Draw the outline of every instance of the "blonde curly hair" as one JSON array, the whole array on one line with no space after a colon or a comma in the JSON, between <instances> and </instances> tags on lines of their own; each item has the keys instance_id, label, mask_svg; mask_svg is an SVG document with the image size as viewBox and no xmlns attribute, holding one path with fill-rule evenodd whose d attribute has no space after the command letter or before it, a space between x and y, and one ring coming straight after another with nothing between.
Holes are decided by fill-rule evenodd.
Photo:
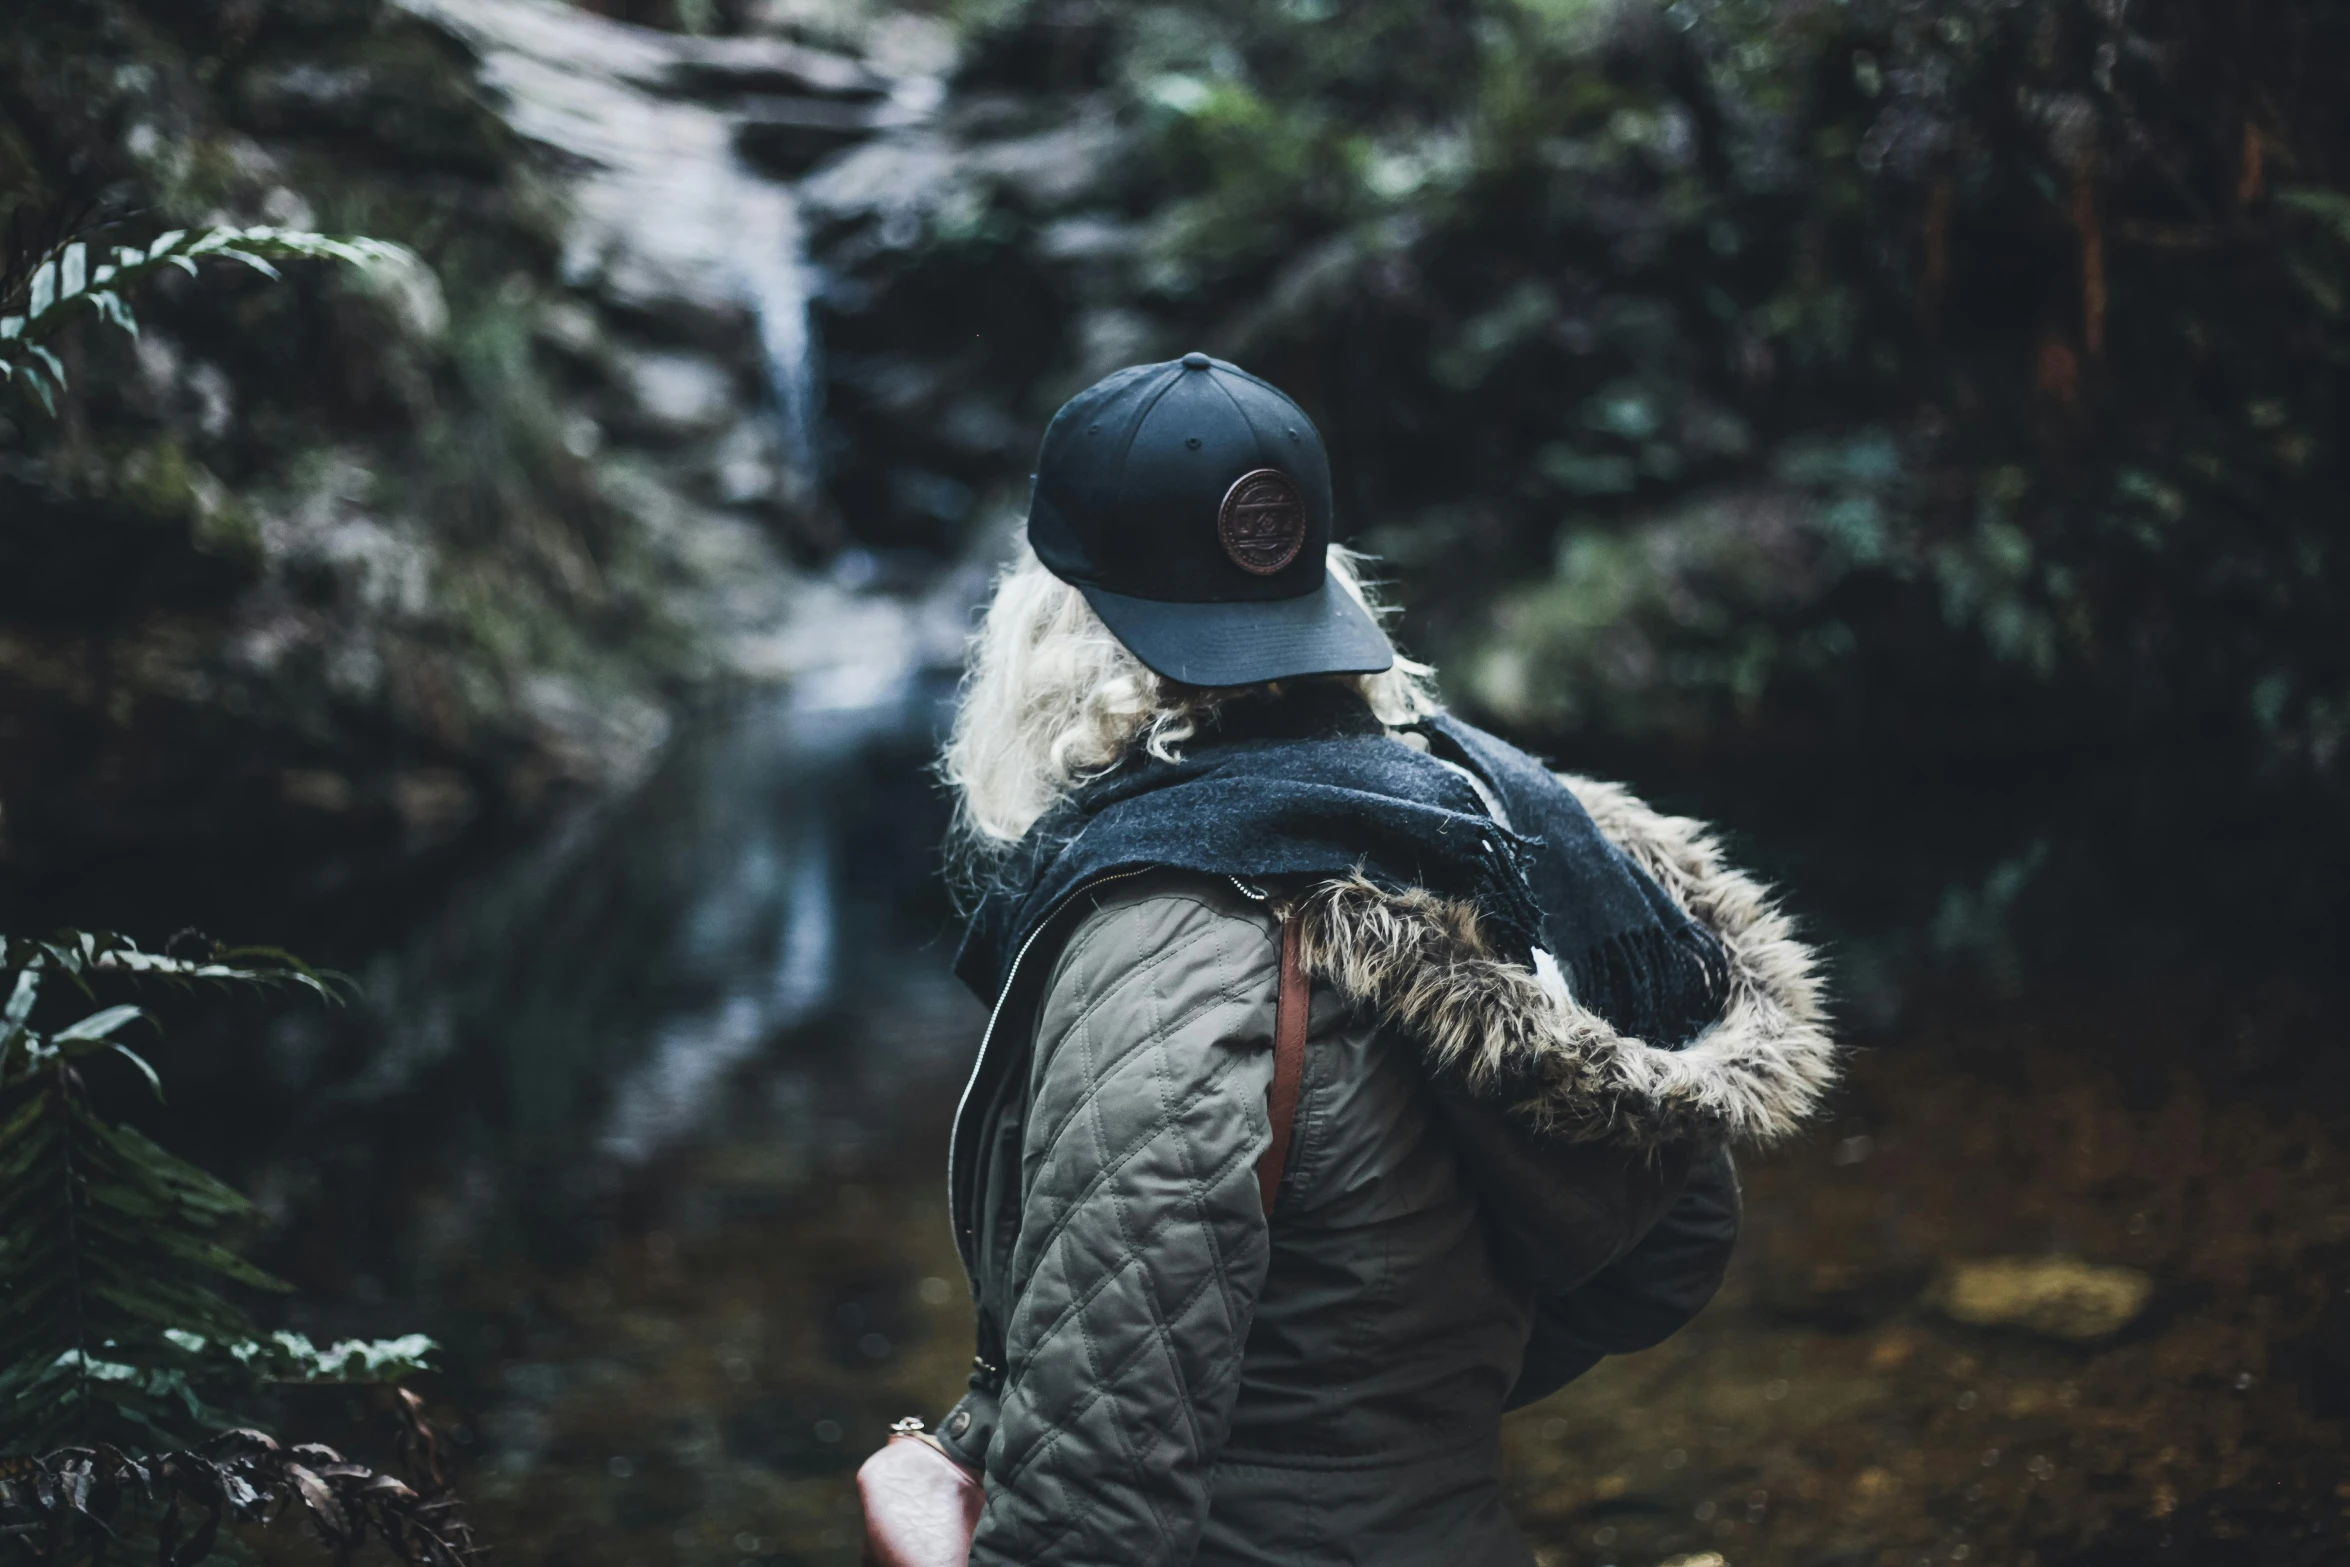
<instances>
[{"instance_id":1,"label":"blonde curly hair","mask_svg":"<svg viewBox=\"0 0 2350 1567\"><path fill-rule=\"evenodd\" d=\"M1108 630L1077 589L1050 573L1023 539L1002 575L969 648L956 716L936 769L956 799L950 858L961 874L982 873L1064 795L1108 770L1137 745L1153 757L1172 760L1219 704L1254 687L1214 688L1185 685L1151 671ZM1398 654L1390 668L1379 673L1307 677L1344 683L1359 692L1379 720L1393 727L1441 711L1432 668ZM1362 577L1365 557L1334 546L1328 558L1335 581L1377 618L1386 613Z\"/></svg>"}]
</instances>

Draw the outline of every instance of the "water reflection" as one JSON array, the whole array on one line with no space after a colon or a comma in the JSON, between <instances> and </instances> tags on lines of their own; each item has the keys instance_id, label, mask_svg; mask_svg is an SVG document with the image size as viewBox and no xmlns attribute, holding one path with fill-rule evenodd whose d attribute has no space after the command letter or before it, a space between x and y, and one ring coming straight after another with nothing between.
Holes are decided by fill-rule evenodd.
<instances>
[{"instance_id":1,"label":"water reflection","mask_svg":"<svg viewBox=\"0 0 2350 1567\"><path fill-rule=\"evenodd\" d=\"M702 723L636 791L585 809L447 892L440 908L359 964L365 1000L347 1015L295 1009L274 1024L282 1084L253 1105L202 1095L238 1129L221 1161L285 1220L268 1259L305 1285L307 1322L324 1332L423 1327L448 1346L436 1401L464 1438L470 1489L510 1560L585 1562L853 1560L846 1472L898 1413L937 1408L968 1353L968 1321L942 1203L945 1126L982 1014L948 974L952 924L931 872L944 810L925 773L946 677L902 667L811 680ZM340 1410L297 1411L308 1431Z\"/></svg>"}]
</instances>

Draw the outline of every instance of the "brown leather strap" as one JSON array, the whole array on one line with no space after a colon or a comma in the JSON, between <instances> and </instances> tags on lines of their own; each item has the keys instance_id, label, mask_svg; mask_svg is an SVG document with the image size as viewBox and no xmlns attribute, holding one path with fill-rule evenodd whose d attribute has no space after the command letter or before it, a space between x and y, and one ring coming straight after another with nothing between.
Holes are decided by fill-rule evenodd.
<instances>
[{"instance_id":1,"label":"brown leather strap","mask_svg":"<svg viewBox=\"0 0 2350 1567\"><path fill-rule=\"evenodd\" d=\"M1301 1090L1311 986L1301 969L1299 916L1293 912L1283 920L1274 1045L1274 1076L1267 1100L1273 1135L1256 1168L1263 1210L1270 1217L1282 1182Z\"/></svg>"}]
</instances>

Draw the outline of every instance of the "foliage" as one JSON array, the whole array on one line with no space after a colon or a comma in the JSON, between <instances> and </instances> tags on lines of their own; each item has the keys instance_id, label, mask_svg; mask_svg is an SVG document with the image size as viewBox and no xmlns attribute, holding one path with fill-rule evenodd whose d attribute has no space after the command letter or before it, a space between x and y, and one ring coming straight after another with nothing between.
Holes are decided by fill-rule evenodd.
<instances>
[{"instance_id":1,"label":"foliage","mask_svg":"<svg viewBox=\"0 0 2350 1567\"><path fill-rule=\"evenodd\" d=\"M48 1563L99 1562L128 1555L148 1535L157 1567L196 1567L211 1556L225 1523L278 1521L295 1514L305 1519L338 1564L348 1563L372 1536L410 1567L462 1567L479 1559L471 1532L440 1478L431 1434L412 1399L403 1394L403 1450L426 1493L316 1443L286 1449L263 1432L241 1429L222 1433L199 1447L134 1458L110 1447L72 1447L12 1466L0 1479L0 1537L16 1545L21 1559Z\"/></svg>"},{"instance_id":2,"label":"foliage","mask_svg":"<svg viewBox=\"0 0 2350 1567\"><path fill-rule=\"evenodd\" d=\"M138 299L135 340L77 303L37 343L72 380L21 346L0 349L56 399L0 394L0 700L15 726L0 753L0 862L33 875L98 851L127 856L220 841L334 842L364 854L394 853L536 805L553 785L604 778L640 763L677 684L709 676L720 638L687 609L734 564L692 530L706 495L628 450L630 370L587 293L558 276L565 213L552 184L482 98L471 53L389 0L90 0L0 9L0 245L26 264L0 283L0 314L22 314L35 266L84 235L90 271L163 229L355 233L402 246L425 263L291 268L272 286L242 265L151 277ZM726 516L754 558L767 514ZM691 449L696 483L722 456Z\"/></svg>"},{"instance_id":3,"label":"foliage","mask_svg":"<svg viewBox=\"0 0 2350 1567\"><path fill-rule=\"evenodd\" d=\"M246 1397L266 1382L390 1382L419 1371L432 1345L420 1337L318 1348L298 1334L259 1335L230 1292L285 1287L238 1256L232 1246L257 1218L247 1199L127 1125L106 1117L93 1101L89 1072L103 1057L125 1061L159 1095L161 1078L124 1035L151 1015L136 1005L116 1002L47 1030L34 1027L44 985L88 994L92 982L116 976L188 987L299 988L332 999L333 981L280 951L223 948L193 959L148 952L119 937L74 933L47 941L0 940L0 970L9 998L0 1019L0 1325L0 1451L33 1452L68 1441L154 1450L230 1423L217 1403Z\"/></svg>"},{"instance_id":4,"label":"foliage","mask_svg":"<svg viewBox=\"0 0 2350 1567\"><path fill-rule=\"evenodd\" d=\"M2194 727L2200 748L2222 733L2256 771L2339 781L2350 696L2333 632L2350 586L2335 500L2344 477L2338 418L2350 368L2350 321L2327 283L2350 257L2350 238L2316 215L2339 201L2350 137L2334 82L2350 59L2350 24L2337 9L2303 4L2098 6L2045 0L2028 6L1872 4L1813 34L1782 28L1759 58L1724 49L1709 61L1725 98L1767 73L1807 82L1797 128L1851 163L1851 197L1809 201L1804 213L1862 336L1833 363L1846 418L1870 409L1898 438L1902 470L1877 491L1874 575L1907 581L1948 626L1969 632L2013 683L2056 694L2058 722L2143 746Z\"/></svg>"},{"instance_id":5,"label":"foliage","mask_svg":"<svg viewBox=\"0 0 2350 1567\"><path fill-rule=\"evenodd\" d=\"M818 181L845 269L827 334L847 360L835 406L877 464L926 466L971 492L1016 488L1025 450L971 448L907 426L970 423L967 400L1010 397L1024 431L1081 381L1125 360L1207 346L1299 390L1332 434L1348 522L1402 569L1417 638L1469 681L1466 694L1526 731L1734 746L1777 732L1838 748L2121 745L2161 751L2176 734L2223 735L2252 776L2334 779L2350 725L2350 674L2333 631L2350 599L2338 517L2350 322L2338 283L2350 240L2341 77L2350 69L2350 18L2302 0L1782 5L1735 0L1616 6L1560 0L1181 1L1107 9L1039 1L985 9L961 83L977 138L958 182L860 200ZM1107 126L1090 177L1046 169L1055 124ZM918 536L923 488L871 485L882 527ZM954 318L989 326L985 362L925 352ZM928 384L892 366L936 360Z\"/></svg>"},{"instance_id":6,"label":"foliage","mask_svg":"<svg viewBox=\"0 0 2350 1567\"><path fill-rule=\"evenodd\" d=\"M273 262L291 259L334 260L361 267L421 267L421 261L403 247L367 237L338 237L268 226L165 231L143 248L111 246L111 259L92 264L87 240L70 240L24 269L22 285L14 291L0 285L0 381L21 379L53 414L56 394L66 389L66 367L41 341L83 309L137 337L140 327L124 293L169 266L195 276L202 260L238 261L272 279L279 275Z\"/></svg>"}]
</instances>

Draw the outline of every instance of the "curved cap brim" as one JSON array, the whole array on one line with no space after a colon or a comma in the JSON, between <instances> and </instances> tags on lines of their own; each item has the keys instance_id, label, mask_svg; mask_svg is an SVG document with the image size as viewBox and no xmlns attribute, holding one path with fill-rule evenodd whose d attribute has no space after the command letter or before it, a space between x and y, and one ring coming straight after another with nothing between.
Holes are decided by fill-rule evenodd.
<instances>
[{"instance_id":1,"label":"curved cap brim","mask_svg":"<svg viewBox=\"0 0 2350 1567\"><path fill-rule=\"evenodd\" d=\"M1327 673L1376 673L1390 668L1394 658L1391 643L1362 605L1326 574L1320 588L1301 597L1247 602L1175 602L1138 598L1084 585L1079 589L1111 632L1146 665L1164 677L1197 686L1228 687Z\"/></svg>"}]
</instances>

